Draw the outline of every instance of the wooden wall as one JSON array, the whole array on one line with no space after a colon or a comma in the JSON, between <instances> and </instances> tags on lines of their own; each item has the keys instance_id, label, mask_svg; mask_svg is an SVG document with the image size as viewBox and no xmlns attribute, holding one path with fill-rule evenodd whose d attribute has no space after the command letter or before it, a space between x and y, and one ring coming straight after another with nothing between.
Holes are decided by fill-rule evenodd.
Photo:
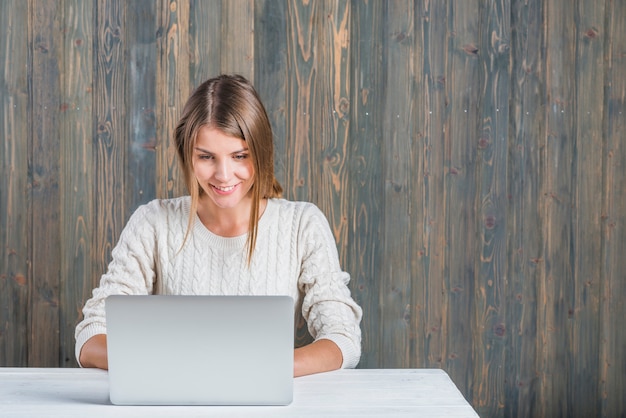
<instances>
[{"instance_id":1,"label":"wooden wall","mask_svg":"<svg viewBox=\"0 0 626 418\"><path fill-rule=\"evenodd\" d=\"M363 368L432 367L445 369L482 417L626 417L626 332L624 327L626 282L626 2L619 0L417 0L413 1L279 0L170 1L166 0L0 0L0 242L0 366L75 366L73 332L81 307L106 268L112 248L130 214L141 202L184 194L170 135L188 93L201 81L220 72L238 72L253 79L269 111L276 136L276 170L289 198L316 202L330 219L344 268L351 273L353 295L363 307Z\"/></svg>"}]
</instances>

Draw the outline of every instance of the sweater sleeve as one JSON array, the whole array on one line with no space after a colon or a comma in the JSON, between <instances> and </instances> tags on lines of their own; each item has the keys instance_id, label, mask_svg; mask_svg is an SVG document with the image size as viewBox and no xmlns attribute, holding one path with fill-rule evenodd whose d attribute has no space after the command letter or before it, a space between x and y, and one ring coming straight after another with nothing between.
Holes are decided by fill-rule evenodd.
<instances>
[{"instance_id":1,"label":"sweater sleeve","mask_svg":"<svg viewBox=\"0 0 626 418\"><path fill-rule=\"evenodd\" d=\"M358 364L361 353L361 336L360 323L362 315L362 310L352 298L348 286L349 274L341 270L336 245L327 220L321 211L315 206L311 205L304 214L301 225L299 236L299 240L302 251L302 265L299 281L299 288L304 294L302 309L303 316L307 323L310 334L315 340L326 339L333 341L341 350L343 357L342 368L354 368Z\"/></svg>"},{"instance_id":2,"label":"sweater sleeve","mask_svg":"<svg viewBox=\"0 0 626 418\"><path fill-rule=\"evenodd\" d=\"M153 284L156 274L155 269L156 240L154 220L155 206L148 204L138 208L129 220L122 232L118 242L111 254L112 258L106 273L102 276L98 287L93 290L92 296L85 304L83 311L83 320L76 326L75 333L76 342L75 353L78 362L82 347L87 340L98 334L106 334L105 301L109 295L118 294L152 294Z\"/></svg>"}]
</instances>

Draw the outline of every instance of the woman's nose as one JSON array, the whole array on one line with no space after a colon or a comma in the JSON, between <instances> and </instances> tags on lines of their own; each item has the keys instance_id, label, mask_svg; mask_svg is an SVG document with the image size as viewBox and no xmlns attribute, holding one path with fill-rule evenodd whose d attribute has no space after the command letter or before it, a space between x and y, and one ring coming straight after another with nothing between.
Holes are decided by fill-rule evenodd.
<instances>
[{"instance_id":1,"label":"woman's nose","mask_svg":"<svg viewBox=\"0 0 626 418\"><path fill-rule=\"evenodd\" d=\"M228 159L226 159L218 162L215 175L216 179L220 180L221 181L226 181L230 179L232 172L232 168Z\"/></svg>"}]
</instances>

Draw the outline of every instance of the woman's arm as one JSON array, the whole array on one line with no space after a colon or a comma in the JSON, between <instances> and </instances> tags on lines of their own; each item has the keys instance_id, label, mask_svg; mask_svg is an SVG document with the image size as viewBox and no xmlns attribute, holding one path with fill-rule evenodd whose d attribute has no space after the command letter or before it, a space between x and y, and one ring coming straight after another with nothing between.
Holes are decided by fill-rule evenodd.
<instances>
[{"instance_id":1,"label":"woman's arm","mask_svg":"<svg viewBox=\"0 0 626 418\"><path fill-rule=\"evenodd\" d=\"M98 368L107 370L108 366L107 343L106 334L97 334L86 341L82 347L79 361L82 366L88 368Z\"/></svg>"},{"instance_id":2,"label":"woman's arm","mask_svg":"<svg viewBox=\"0 0 626 418\"><path fill-rule=\"evenodd\" d=\"M164 209L158 207L159 201L154 201L149 204L141 206L135 211L124 228L116 245L111 254L112 258L106 273L102 276L98 287L94 289L92 296L85 304L83 311L83 318L77 325L75 331L76 344L75 348L76 358L82 367L95 367L106 368L106 350L95 358L103 358L105 362L89 363L83 363L83 351L87 354L85 358L88 362L92 358L90 349L83 350L83 345L96 336L106 334L106 324L105 301L108 296L115 294L152 294L156 273L156 255L157 230L162 223ZM102 347L106 348L106 337Z\"/></svg>"},{"instance_id":3,"label":"woman's arm","mask_svg":"<svg viewBox=\"0 0 626 418\"><path fill-rule=\"evenodd\" d=\"M302 314L307 324L310 334L323 349L317 350L317 345L311 345L312 355L322 357L316 361L316 368L312 372L341 368L354 368L359 361L361 350L361 335L360 324L362 310L351 296L348 285L350 276L341 269L335 242L327 220L317 207L311 205L303 217L299 237L298 247L302 249L302 261L299 279L299 289L304 295L302 306ZM338 349L338 353L334 354L334 349Z\"/></svg>"},{"instance_id":4,"label":"woman's arm","mask_svg":"<svg viewBox=\"0 0 626 418\"><path fill-rule=\"evenodd\" d=\"M338 346L332 341L325 339L321 339L305 346L295 349L294 354L294 377L339 369L343 363L342 353Z\"/></svg>"}]
</instances>

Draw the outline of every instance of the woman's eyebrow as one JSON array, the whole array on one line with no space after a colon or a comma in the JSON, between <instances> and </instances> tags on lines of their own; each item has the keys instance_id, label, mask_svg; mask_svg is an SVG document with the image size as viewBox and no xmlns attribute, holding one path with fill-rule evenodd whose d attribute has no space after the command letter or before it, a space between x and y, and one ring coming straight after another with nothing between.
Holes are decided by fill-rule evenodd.
<instances>
[{"instance_id":1,"label":"woman's eyebrow","mask_svg":"<svg viewBox=\"0 0 626 418\"><path fill-rule=\"evenodd\" d=\"M195 150L200 152L213 155L214 153L212 152L199 147L195 147ZM235 151L230 153L231 155L240 153L244 152L248 152L250 150L247 148L243 148L243 149Z\"/></svg>"}]
</instances>

